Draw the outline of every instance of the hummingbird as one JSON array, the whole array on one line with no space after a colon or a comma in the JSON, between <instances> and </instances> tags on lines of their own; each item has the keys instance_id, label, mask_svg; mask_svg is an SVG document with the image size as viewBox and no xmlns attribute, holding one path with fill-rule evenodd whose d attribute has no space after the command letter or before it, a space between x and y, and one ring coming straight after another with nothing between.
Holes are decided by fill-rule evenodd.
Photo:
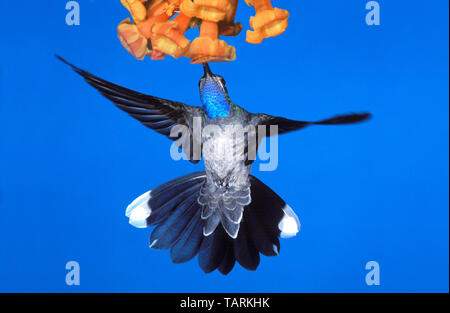
<instances>
[{"instance_id":1,"label":"hummingbird","mask_svg":"<svg viewBox=\"0 0 450 313\"><path fill-rule=\"evenodd\" d=\"M370 117L370 113L357 113L337 116L319 121L301 121L263 114L252 114L231 101L224 78L212 72L207 62L203 64L203 75L199 81L200 101L202 106L193 106L145 94L111 83L77 67L60 57L55 56L68 65L88 83L114 104L147 127L177 142L191 162L198 163L203 156L205 170L179 177L154 188L135 199L125 210L130 224L138 228L155 226L150 236L150 248L161 250L170 249L170 257L173 263L187 262L197 255L200 268L207 274L216 270L227 276L237 262L246 270L256 270L260 262L260 254L267 256L277 256L280 251L280 238L294 237L300 230L299 218L290 206L270 188L251 174L253 158L249 157L252 148L256 149L263 138L272 136L269 125L277 125L279 135L314 125L338 125L362 122ZM241 140L234 140L235 128L246 128L250 127L265 127L253 143L248 134ZM184 131L173 137L173 131L180 126L184 127ZM211 133L202 131L211 126L221 131ZM195 120L200 123L200 132L195 132ZM220 147L223 153L218 153L214 147ZM201 150L192 148L197 144ZM236 154L237 148L244 152Z\"/></svg>"}]
</instances>

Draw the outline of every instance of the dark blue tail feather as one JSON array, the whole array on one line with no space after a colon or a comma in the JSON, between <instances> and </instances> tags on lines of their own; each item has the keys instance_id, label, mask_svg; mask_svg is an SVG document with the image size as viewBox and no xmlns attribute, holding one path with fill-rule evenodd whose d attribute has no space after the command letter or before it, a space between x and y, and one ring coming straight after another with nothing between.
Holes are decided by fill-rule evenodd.
<instances>
[{"instance_id":1,"label":"dark blue tail feather","mask_svg":"<svg viewBox=\"0 0 450 313\"><path fill-rule=\"evenodd\" d=\"M273 256L278 255L280 248L279 237L281 232L278 225L286 214L286 204L280 197L264 184L254 177L250 176L252 202L245 207L238 235L236 239L231 238L224 230L221 224L211 235L204 237L203 232L203 225L204 221L201 217L202 208L198 201L199 190L206 180L206 172L197 172L176 179L159 186L151 191L148 195L148 202L143 204L150 208L151 213L147 218L147 226L157 225L150 236L150 246L155 249L170 249L170 255L173 263L181 263L189 261L198 254L199 265L205 273L209 273L217 269L223 274L228 274L233 268L236 261L248 270L254 270L258 267L260 260L260 253L267 256Z\"/></svg>"}]
</instances>

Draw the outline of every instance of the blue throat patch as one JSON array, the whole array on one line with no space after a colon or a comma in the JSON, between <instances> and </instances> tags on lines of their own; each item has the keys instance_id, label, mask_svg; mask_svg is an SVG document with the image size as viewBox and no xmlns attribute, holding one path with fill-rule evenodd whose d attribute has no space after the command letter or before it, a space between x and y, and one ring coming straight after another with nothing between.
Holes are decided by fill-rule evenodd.
<instances>
[{"instance_id":1,"label":"blue throat patch","mask_svg":"<svg viewBox=\"0 0 450 313\"><path fill-rule=\"evenodd\" d=\"M200 91L200 97L204 108L207 115L210 119L214 119L218 117L223 118L228 116L231 105L228 98L228 95L215 83L213 81L207 80L202 87Z\"/></svg>"}]
</instances>

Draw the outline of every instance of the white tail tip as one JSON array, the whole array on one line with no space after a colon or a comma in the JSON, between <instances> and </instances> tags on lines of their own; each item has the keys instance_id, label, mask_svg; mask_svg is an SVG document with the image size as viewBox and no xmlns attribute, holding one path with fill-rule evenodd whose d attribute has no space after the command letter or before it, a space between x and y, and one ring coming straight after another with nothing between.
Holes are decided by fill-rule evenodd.
<instances>
[{"instance_id":1,"label":"white tail tip","mask_svg":"<svg viewBox=\"0 0 450 313\"><path fill-rule=\"evenodd\" d=\"M280 222L279 221L278 227L281 231L280 236L282 238L289 238L293 237L299 232L301 225L297 216L290 206L286 204L284 208L283 209L284 215Z\"/></svg>"},{"instance_id":2,"label":"white tail tip","mask_svg":"<svg viewBox=\"0 0 450 313\"><path fill-rule=\"evenodd\" d=\"M151 197L150 194L151 190L136 198L127 208L126 211L126 215L129 219L129 223L135 227L139 228L143 228L147 227L147 220L151 213L151 209L148 204Z\"/></svg>"}]
</instances>

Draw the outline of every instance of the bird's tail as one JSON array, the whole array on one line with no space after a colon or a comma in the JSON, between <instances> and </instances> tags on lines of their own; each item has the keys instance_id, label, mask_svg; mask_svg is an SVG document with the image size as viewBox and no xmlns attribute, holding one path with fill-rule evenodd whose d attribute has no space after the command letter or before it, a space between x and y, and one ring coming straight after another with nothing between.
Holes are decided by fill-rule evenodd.
<instances>
[{"instance_id":1,"label":"bird's tail","mask_svg":"<svg viewBox=\"0 0 450 313\"><path fill-rule=\"evenodd\" d=\"M150 247L154 249L171 249L170 254L173 263L183 263L198 255L199 264L204 272L208 273L217 269L223 274L228 274L233 268L236 261L249 270L254 270L258 267L260 260L260 253L267 256L275 256L279 254L280 248L279 237L286 238L292 237L299 231L300 225L297 217L293 211L276 193L255 177L250 176L251 190L251 203L245 207L238 234L236 239L231 238L220 224L211 235L205 236L203 231L204 221L201 217L202 207L198 200L201 187L206 181L206 172L196 172L170 181L151 190L140 196L129 205L126 211L130 224L139 228L155 226L150 238Z\"/></svg>"}]
</instances>

